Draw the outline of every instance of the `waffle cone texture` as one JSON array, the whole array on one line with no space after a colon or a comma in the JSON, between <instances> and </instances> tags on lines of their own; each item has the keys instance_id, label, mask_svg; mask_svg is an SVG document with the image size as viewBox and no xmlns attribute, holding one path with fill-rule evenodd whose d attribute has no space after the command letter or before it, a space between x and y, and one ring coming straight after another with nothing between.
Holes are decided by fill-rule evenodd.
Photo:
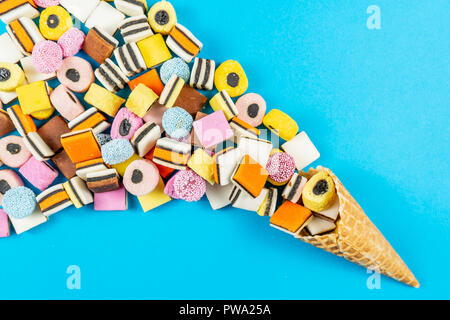
<instances>
[{"instance_id":1,"label":"waffle cone texture","mask_svg":"<svg viewBox=\"0 0 450 320\"><path fill-rule=\"evenodd\" d=\"M367 216L362 209L330 169L318 167L317 169L312 169L303 174L309 178L319 171L322 170L326 171L334 181L336 188L338 197L340 201L339 216L337 223L337 228L333 231L322 235L308 236L304 234L299 234L298 238L303 241L360 265L368 269L375 270L387 276L404 283L410 286L418 288L420 284L407 266L393 248Z\"/></svg>"}]
</instances>

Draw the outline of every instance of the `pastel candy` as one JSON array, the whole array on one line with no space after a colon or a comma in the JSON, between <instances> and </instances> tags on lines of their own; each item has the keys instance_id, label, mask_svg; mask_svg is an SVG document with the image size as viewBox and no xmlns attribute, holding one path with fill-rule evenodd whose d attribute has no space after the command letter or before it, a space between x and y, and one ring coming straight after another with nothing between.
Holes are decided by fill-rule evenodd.
<instances>
[{"instance_id":1,"label":"pastel candy","mask_svg":"<svg viewBox=\"0 0 450 320\"><path fill-rule=\"evenodd\" d=\"M288 183L285 187L282 194L283 199L288 200L294 203L295 203L299 202L303 189L306 184L307 180L307 178L302 176L297 173L294 173L294 174Z\"/></svg>"},{"instance_id":2,"label":"pastel candy","mask_svg":"<svg viewBox=\"0 0 450 320\"><path fill-rule=\"evenodd\" d=\"M163 63L160 70L160 76L163 83L166 84L172 76L174 74L181 78L187 83L190 78L190 72L188 64L182 59L180 58L173 58Z\"/></svg>"},{"instance_id":3,"label":"pastel candy","mask_svg":"<svg viewBox=\"0 0 450 320\"><path fill-rule=\"evenodd\" d=\"M73 93L63 85L61 84L52 92L50 96L50 100L52 104L55 108L67 121L71 121L84 112L84 107Z\"/></svg>"},{"instance_id":4,"label":"pastel candy","mask_svg":"<svg viewBox=\"0 0 450 320\"><path fill-rule=\"evenodd\" d=\"M238 117L244 121L255 127L257 127L261 125L266 112L266 103L264 99L259 95L255 93L248 93L239 98L236 103L236 107L238 112Z\"/></svg>"},{"instance_id":5,"label":"pastel candy","mask_svg":"<svg viewBox=\"0 0 450 320\"><path fill-rule=\"evenodd\" d=\"M336 228L336 224L328 220L324 219L314 216L312 220L310 221L306 227L306 228L310 235L314 236L317 235L325 233L333 230Z\"/></svg>"},{"instance_id":6,"label":"pastel candy","mask_svg":"<svg viewBox=\"0 0 450 320\"><path fill-rule=\"evenodd\" d=\"M114 3L117 9L129 16L133 16L145 14L147 10L147 4L145 0L114 0Z\"/></svg>"},{"instance_id":7,"label":"pastel candy","mask_svg":"<svg viewBox=\"0 0 450 320\"><path fill-rule=\"evenodd\" d=\"M143 84L139 84L132 92L129 96L126 105L128 109L139 117L143 118L151 108L158 98L158 96L154 93L152 89L149 88Z\"/></svg>"},{"instance_id":8,"label":"pastel candy","mask_svg":"<svg viewBox=\"0 0 450 320\"><path fill-rule=\"evenodd\" d=\"M135 160L128 166L125 172L123 179L123 183L127 191L132 194L136 196L144 196L152 192L157 186L159 182L159 172L155 164L148 160Z\"/></svg>"},{"instance_id":9,"label":"pastel candy","mask_svg":"<svg viewBox=\"0 0 450 320\"><path fill-rule=\"evenodd\" d=\"M22 85L25 81L25 74L21 68L16 64L4 62L0 62L0 91L10 92L15 90Z\"/></svg>"},{"instance_id":10,"label":"pastel candy","mask_svg":"<svg viewBox=\"0 0 450 320\"><path fill-rule=\"evenodd\" d=\"M237 187L235 186L232 191L229 197L232 207L248 211L257 212L265 200L267 195L268 189L263 189L259 196L256 198L254 198Z\"/></svg>"},{"instance_id":11,"label":"pastel candy","mask_svg":"<svg viewBox=\"0 0 450 320\"><path fill-rule=\"evenodd\" d=\"M32 155L39 161L45 161L50 159L55 154L52 149L51 149L37 132L31 132L25 137L24 138L24 142L26 146Z\"/></svg>"},{"instance_id":12,"label":"pastel candy","mask_svg":"<svg viewBox=\"0 0 450 320\"><path fill-rule=\"evenodd\" d=\"M172 58L171 54L167 47L161 34L156 34L145 39L138 41L137 44L143 56L148 69L155 67Z\"/></svg>"},{"instance_id":13,"label":"pastel candy","mask_svg":"<svg viewBox=\"0 0 450 320\"><path fill-rule=\"evenodd\" d=\"M216 111L222 110L226 116L227 120L230 120L235 117L238 116L238 111L236 107L229 94L228 94L226 90L223 90L218 93L210 100L210 104L213 110Z\"/></svg>"},{"instance_id":14,"label":"pastel candy","mask_svg":"<svg viewBox=\"0 0 450 320\"><path fill-rule=\"evenodd\" d=\"M199 201L204 195L206 191L206 185L205 180L198 175L192 170L187 170L183 171L179 171L174 177L173 184L173 190L177 198L184 200L188 202L192 202Z\"/></svg>"},{"instance_id":15,"label":"pastel candy","mask_svg":"<svg viewBox=\"0 0 450 320\"><path fill-rule=\"evenodd\" d=\"M24 57L24 56L19 49L15 44L12 39L8 33L4 33L0 35L0 48L3 48L0 52L0 61L12 63L16 63L21 59Z\"/></svg>"},{"instance_id":16,"label":"pastel candy","mask_svg":"<svg viewBox=\"0 0 450 320\"><path fill-rule=\"evenodd\" d=\"M152 28L156 33L160 33L167 36L170 32L177 23L177 18L176 13L171 3L167 1L159 1L154 4L150 9L148 15L148 19Z\"/></svg>"},{"instance_id":17,"label":"pastel candy","mask_svg":"<svg viewBox=\"0 0 450 320\"><path fill-rule=\"evenodd\" d=\"M124 139L131 140L136 132L143 124L143 120L130 111L126 108L122 108L117 114L112 125L111 132L111 139Z\"/></svg>"},{"instance_id":18,"label":"pastel candy","mask_svg":"<svg viewBox=\"0 0 450 320\"><path fill-rule=\"evenodd\" d=\"M86 37L84 33L80 30L76 28L72 28L63 33L62 35L58 40L58 44L62 49L64 57L68 57L76 55L82 48Z\"/></svg>"},{"instance_id":19,"label":"pastel candy","mask_svg":"<svg viewBox=\"0 0 450 320\"><path fill-rule=\"evenodd\" d=\"M0 19L6 24L20 17L27 17L33 19L39 16L39 12L36 8L35 3L31 0L6 0L2 1L2 5L0 8Z\"/></svg>"},{"instance_id":20,"label":"pastel candy","mask_svg":"<svg viewBox=\"0 0 450 320\"><path fill-rule=\"evenodd\" d=\"M106 164L112 165L119 164L126 161L133 156L134 150L129 140L123 139L116 139L118 140L113 140L109 142L101 147L102 156Z\"/></svg>"},{"instance_id":21,"label":"pastel candy","mask_svg":"<svg viewBox=\"0 0 450 320\"><path fill-rule=\"evenodd\" d=\"M102 1L99 4L90 15L85 24L87 28L98 27L102 29L110 35L114 35L116 32L120 23L125 19L125 15L121 12L106 2Z\"/></svg>"},{"instance_id":22,"label":"pastel candy","mask_svg":"<svg viewBox=\"0 0 450 320\"><path fill-rule=\"evenodd\" d=\"M215 146L224 141L234 136L233 132L222 110L219 110L201 119L194 122L193 125L194 131L197 137L204 148L208 149Z\"/></svg>"},{"instance_id":23,"label":"pastel candy","mask_svg":"<svg viewBox=\"0 0 450 320\"><path fill-rule=\"evenodd\" d=\"M269 180L272 184L277 185L283 185L288 182L291 178L295 171L295 161L292 156L286 153L282 152L274 152L270 157L266 167L269 173Z\"/></svg>"},{"instance_id":24,"label":"pastel candy","mask_svg":"<svg viewBox=\"0 0 450 320\"><path fill-rule=\"evenodd\" d=\"M161 177L158 184L158 185L152 192L144 196L138 197L138 199L142 208L144 212L147 212L153 209L171 201L172 199L164 193L164 189L165 187L164 182Z\"/></svg>"},{"instance_id":25,"label":"pastel candy","mask_svg":"<svg viewBox=\"0 0 450 320\"><path fill-rule=\"evenodd\" d=\"M0 139L0 160L7 166L13 168L18 168L22 166L31 156L30 152L26 146L22 138L18 136L8 136Z\"/></svg>"},{"instance_id":26,"label":"pastel candy","mask_svg":"<svg viewBox=\"0 0 450 320\"><path fill-rule=\"evenodd\" d=\"M59 4L60 2L60 0L34 0L34 3L40 7L45 8L47 8L51 6L55 6Z\"/></svg>"},{"instance_id":27,"label":"pastel candy","mask_svg":"<svg viewBox=\"0 0 450 320\"><path fill-rule=\"evenodd\" d=\"M41 34L35 23L29 18L25 17L21 17L12 21L8 24L6 28L11 37L14 42L24 55L30 55L33 51L35 45L41 41L45 40Z\"/></svg>"},{"instance_id":28,"label":"pastel candy","mask_svg":"<svg viewBox=\"0 0 450 320\"><path fill-rule=\"evenodd\" d=\"M71 90L75 92L86 92L89 88L91 84L95 81L94 73L91 64L87 61L81 58L77 57L69 57L64 59L61 67L57 72L57 76L59 81L66 87Z\"/></svg>"},{"instance_id":29,"label":"pastel candy","mask_svg":"<svg viewBox=\"0 0 450 320\"><path fill-rule=\"evenodd\" d=\"M33 63L36 68L39 72L46 73L52 73L60 69L62 65L63 59L63 55L62 48L56 43L52 41L48 40L46 41L42 41L35 44L33 50L32 55Z\"/></svg>"},{"instance_id":30,"label":"pastel candy","mask_svg":"<svg viewBox=\"0 0 450 320\"><path fill-rule=\"evenodd\" d=\"M40 210L39 206L36 206L35 210L32 213L32 214L24 218L19 219L9 216L11 223L12 224L17 235L19 235L36 227L48 221L48 218L43 215Z\"/></svg>"},{"instance_id":31,"label":"pastel candy","mask_svg":"<svg viewBox=\"0 0 450 320\"><path fill-rule=\"evenodd\" d=\"M206 188L206 196L213 210L218 210L223 208L231 204L229 197L233 190L235 188L233 184L229 184L225 186L217 185L219 184L211 185L208 184Z\"/></svg>"},{"instance_id":32,"label":"pastel candy","mask_svg":"<svg viewBox=\"0 0 450 320\"><path fill-rule=\"evenodd\" d=\"M298 132L299 128L296 122L289 116L285 113L276 109L272 109L263 119L263 124L274 133L278 135L282 139L288 141L294 138Z\"/></svg>"},{"instance_id":33,"label":"pastel candy","mask_svg":"<svg viewBox=\"0 0 450 320\"><path fill-rule=\"evenodd\" d=\"M9 190L16 187L24 185L22 179L12 170L7 169L5 170L0 170L0 207L2 204L2 200L5 193Z\"/></svg>"},{"instance_id":34,"label":"pastel candy","mask_svg":"<svg viewBox=\"0 0 450 320\"><path fill-rule=\"evenodd\" d=\"M31 83L39 81L45 81L53 79L57 76L55 72L51 73L43 73L38 71L34 65L32 59L32 57L28 56L20 60L21 64L27 80L30 84Z\"/></svg>"},{"instance_id":35,"label":"pastel candy","mask_svg":"<svg viewBox=\"0 0 450 320\"><path fill-rule=\"evenodd\" d=\"M257 161L261 166L266 167L269 160L270 156L273 146L271 142L267 140L261 139L255 139L246 137L242 137L239 141L238 148L243 154L247 154Z\"/></svg>"},{"instance_id":36,"label":"pastel candy","mask_svg":"<svg viewBox=\"0 0 450 320\"><path fill-rule=\"evenodd\" d=\"M49 187L55 180L58 176L58 171L56 170L46 162L40 161L35 158L36 157L31 157L19 170L20 174L30 183L35 187L41 191L43 191Z\"/></svg>"},{"instance_id":37,"label":"pastel candy","mask_svg":"<svg viewBox=\"0 0 450 320\"><path fill-rule=\"evenodd\" d=\"M35 209L37 204L35 195L32 190L23 186L18 186L7 191L4 195L2 201L2 205L5 212L11 217L17 219L21 219L25 218L29 216L33 213Z\"/></svg>"},{"instance_id":38,"label":"pastel candy","mask_svg":"<svg viewBox=\"0 0 450 320\"><path fill-rule=\"evenodd\" d=\"M119 188L119 189L107 192L99 193L94 193L94 211L124 211L128 209L127 193L124 187Z\"/></svg>"},{"instance_id":39,"label":"pastel candy","mask_svg":"<svg viewBox=\"0 0 450 320\"><path fill-rule=\"evenodd\" d=\"M167 134L173 138L178 139L186 137L190 133L192 129L193 119L191 115L186 111L178 107L174 107L167 110L164 114L162 120L162 125Z\"/></svg>"},{"instance_id":40,"label":"pastel candy","mask_svg":"<svg viewBox=\"0 0 450 320\"><path fill-rule=\"evenodd\" d=\"M60 0L60 4L69 12L82 22L84 23L97 6L99 4L100 0Z\"/></svg>"},{"instance_id":41,"label":"pastel candy","mask_svg":"<svg viewBox=\"0 0 450 320\"><path fill-rule=\"evenodd\" d=\"M8 215L6 213L3 209L0 209L0 238L5 238L10 236L10 232L9 221Z\"/></svg>"},{"instance_id":42,"label":"pastel candy","mask_svg":"<svg viewBox=\"0 0 450 320\"><path fill-rule=\"evenodd\" d=\"M124 99L118 96L104 88L94 83L90 87L84 98L86 102L97 108L99 110L112 117L115 117L120 107L125 101Z\"/></svg>"},{"instance_id":43,"label":"pastel candy","mask_svg":"<svg viewBox=\"0 0 450 320\"><path fill-rule=\"evenodd\" d=\"M147 112L143 118L144 121L148 123L154 123L158 125L158 126L162 128L162 118L164 114L168 109L164 106L159 104L160 103L155 102L151 107L149 111Z\"/></svg>"},{"instance_id":44,"label":"pastel candy","mask_svg":"<svg viewBox=\"0 0 450 320\"><path fill-rule=\"evenodd\" d=\"M302 132L289 141L283 144L281 147L285 152L289 154L294 158L296 166L298 170L302 170L311 164L315 161L320 158L320 153L309 138L305 132Z\"/></svg>"}]
</instances>

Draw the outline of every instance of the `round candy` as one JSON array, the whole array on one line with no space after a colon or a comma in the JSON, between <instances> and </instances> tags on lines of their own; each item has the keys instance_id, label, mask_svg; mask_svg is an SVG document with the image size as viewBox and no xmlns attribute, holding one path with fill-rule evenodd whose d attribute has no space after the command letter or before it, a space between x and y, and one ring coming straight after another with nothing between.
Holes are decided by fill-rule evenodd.
<instances>
[{"instance_id":1,"label":"round candy","mask_svg":"<svg viewBox=\"0 0 450 320\"><path fill-rule=\"evenodd\" d=\"M176 174L170 178L167 182L164 189L164 193L170 197L170 198L175 199L179 199L177 195L175 194L174 187L174 183L176 176Z\"/></svg>"},{"instance_id":2,"label":"round candy","mask_svg":"<svg viewBox=\"0 0 450 320\"><path fill-rule=\"evenodd\" d=\"M144 196L152 192L157 186L159 182L160 177L158 169L154 163L148 160L135 160L128 166L124 174L123 183L127 191L133 195L138 196Z\"/></svg>"},{"instance_id":3,"label":"round candy","mask_svg":"<svg viewBox=\"0 0 450 320\"><path fill-rule=\"evenodd\" d=\"M171 3L167 1L159 1L152 6L148 14L148 18L150 25L155 32L156 33L160 33L164 35L168 35L172 29L177 23L177 18L176 13Z\"/></svg>"},{"instance_id":4,"label":"round candy","mask_svg":"<svg viewBox=\"0 0 450 320\"><path fill-rule=\"evenodd\" d=\"M4 91L9 92L13 91L24 83L25 79L25 74L21 68L16 64L9 63L5 62L0 62L0 91Z\"/></svg>"},{"instance_id":5,"label":"round candy","mask_svg":"<svg viewBox=\"0 0 450 320\"><path fill-rule=\"evenodd\" d=\"M36 197L32 190L23 186L19 186L11 189L6 192L3 198L2 204L5 211L10 217L17 219L22 219L27 217L31 215L35 209L37 204Z\"/></svg>"},{"instance_id":6,"label":"round candy","mask_svg":"<svg viewBox=\"0 0 450 320\"><path fill-rule=\"evenodd\" d=\"M31 154L24 143L22 137L16 136L8 136L0 139L0 158L3 163L7 166L14 168L18 168L22 166L31 156Z\"/></svg>"},{"instance_id":7,"label":"round candy","mask_svg":"<svg viewBox=\"0 0 450 320\"><path fill-rule=\"evenodd\" d=\"M268 162L266 168L269 173L269 182L276 186L280 186L286 184L291 178L295 172L295 161L293 157L285 152L281 152L278 150L277 152L273 153L270 157Z\"/></svg>"},{"instance_id":8,"label":"round candy","mask_svg":"<svg viewBox=\"0 0 450 320\"><path fill-rule=\"evenodd\" d=\"M63 59L63 55L61 47L56 43L52 41L48 40L46 41L42 41L36 44L33 49L32 57L32 61L36 69L40 72L46 74L52 73L57 71L62 65Z\"/></svg>"},{"instance_id":9,"label":"round candy","mask_svg":"<svg viewBox=\"0 0 450 320\"><path fill-rule=\"evenodd\" d=\"M189 135L192 129L193 119L191 115L185 110L178 107L174 107L167 110L164 114L162 120L162 125L167 134L173 138L177 139L181 139Z\"/></svg>"},{"instance_id":10,"label":"round candy","mask_svg":"<svg viewBox=\"0 0 450 320\"><path fill-rule=\"evenodd\" d=\"M40 7L45 8L47 8L51 6L55 6L59 4L60 2L60 0L34 0L34 3Z\"/></svg>"},{"instance_id":11,"label":"round candy","mask_svg":"<svg viewBox=\"0 0 450 320\"><path fill-rule=\"evenodd\" d=\"M96 135L97 140L102 147L104 145L112 140L111 136L108 134L100 133Z\"/></svg>"},{"instance_id":12,"label":"round candy","mask_svg":"<svg viewBox=\"0 0 450 320\"><path fill-rule=\"evenodd\" d=\"M183 59L179 58L174 58L165 62L161 67L160 72L160 76L161 80L164 84L168 84L167 83L174 73L175 74L186 82L188 82L190 77L190 70L188 65Z\"/></svg>"},{"instance_id":13,"label":"round candy","mask_svg":"<svg viewBox=\"0 0 450 320\"><path fill-rule=\"evenodd\" d=\"M199 201L204 195L206 191L206 184L205 180L198 175L192 170L186 170L184 171L180 171L174 176L173 189L178 198L190 202Z\"/></svg>"},{"instance_id":14,"label":"round candy","mask_svg":"<svg viewBox=\"0 0 450 320\"><path fill-rule=\"evenodd\" d=\"M129 140L123 139L117 139L111 141L107 143L101 147L102 156L106 164L113 165L119 164L124 162L131 158L134 154L134 150Z\"/></svg>"},{"instance_id":15,"label":"round candy","mask_svg":"<svg viewBox=\"0 0 450 320\"><path fill-rule=\"evenodd\" d=\"M302 199L305 206L309 209L315 212L321 212L329 208L333 205L336 195L335 185L333 179L324 171L320 171L311 178L306 184L302 192Z\"/></svg>"},{"instance_id":16,"label":"round candy","mask_svg":"<svg viewBox=\"0 0 450 320\"><path fill-rule=\"evenodd\" d=\"M67 31L60 37L58 41L58 45L62 48L64 57L68 57L76 55L82 48L86 37L84 33L80 30L76 28L72 28Z\"/></svg>"},{"instance_id":17,"label":"round candy","mask_svg":"<svg viewBox=\"0 0 450 320\"><path fill-rule=\"evenodd\" d=\"M117 114L113 122L111 130L111 139L124 139L131 140L136 132L143 124L143 120L137 116L127 108L121 108Z\"/></svg>"},{"instance_id":18,"label":"round candy","mask_svg":"<svg viewBox=\"0 0 450 320\"><path fill-rule=\"evenodd\" d=\"M87 61L78 57L75 56L64 59L61 68L57 72L57 77L60 82L66 87L71 90L78 93L85 92L89 89L90 85L95 81L95 76L91 64Z\"/></svg>"},{"instance_id":19,"label":"round candy","mask_svg":"<svg viewBox=\"0 0 450 320\"><path fill-rule=\"evenodd\" d=\"M63 7L55 5L47 8L41 12L39 23L39 28L42 34L46 39L51 40L57 40L67 31L72 28L73 24L72 19L70 15Z\"/></svg>"},{"instance_id":20,"label":"round candy","mask_svg":"<svg viewBox=\"0 0 450 320\"><path fill-rule=\"evenodd\" d=\"M11 189L19 186L23 186L23 182L21 178L13 171L8 169L6 170L0 170L0 207L2 204L2 200L4 195L7 191Z\"/></svg>"},{"instance_id":21,"label":"round candy","mask_svg":"<svg viewBox=\"0 0 450 320\"><path fill-rule=\"evenodd\" d=\"M266 112L266 103L264 99L258 94L254 93L249 93L244 95L237 100L236 105L238 112L238 118L246 122L254 127L257 127L261 125Z\"/></svg>"},{"instance_id":22,"label":"round candy","mask_svg":"<svg viewBox=\"0 0 450 320\"><path fill-rule=\"evenodd\" d=\"M226 90L230 97L236 97L241 95L247 91L248 87L248 80L246 75L241 65L237 61L229 60L221 64L217 69L215 73L214 83L218 91Z\"/></svg>"}]
</instances>

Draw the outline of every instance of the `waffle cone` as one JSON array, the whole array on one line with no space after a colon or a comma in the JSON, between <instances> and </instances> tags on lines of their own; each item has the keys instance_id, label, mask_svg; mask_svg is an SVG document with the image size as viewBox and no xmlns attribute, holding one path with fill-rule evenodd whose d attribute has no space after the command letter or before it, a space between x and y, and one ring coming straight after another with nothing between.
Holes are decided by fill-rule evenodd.
<instances>
[{"instance_id":1,"label":"waffle cone","mask_svg":"<svg viewBox=\"0 0 450 320\"><path fill-rule=\"evenodd\" d=\"M320 167L316 169L312 169L303 175L310 177L320 170L324 170L331 176L335 183L338 197L340 201L339 216L337 223L337 228L332 232L321 235L313 236L309 236L305 234L301 234L297 237L303 241L360 265L368 269L375 270L380 273L411 286L418 288L420 285L413 274L393 248L367 216L362 209L345 188L336 176L328 169Z\"/></svg>"}]
</instances>

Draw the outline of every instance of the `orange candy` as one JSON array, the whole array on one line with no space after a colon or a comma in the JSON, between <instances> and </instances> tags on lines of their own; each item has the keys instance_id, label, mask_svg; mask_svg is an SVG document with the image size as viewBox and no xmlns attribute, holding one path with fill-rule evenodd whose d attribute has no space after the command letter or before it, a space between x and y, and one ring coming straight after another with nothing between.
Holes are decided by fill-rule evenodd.
<instances>
[{"instance_id":1,"label":"orange candy","mask_svg":"<svg viewBox=\"0 0 450 320\"><path fill-rule=\"evenodd\" d=\"M128 83L129 86L132 91L141 83L152 89L159 97L164 88L164 85L160 79L159 75L155 69L153 69L132 80Z\"/></svg>"},{"instance_id":2,"label":"orange candy","mask_svg":"<svg viewBox=\"0 0 450 320\"><path fill-rule=\"evenodd\" d=\"M162 178L166 178L176 170L174 169L157 164L156 165ZM153 161L153 156L155 149L154 147L146 156L145 154L145 159Z\"/></svg>"},{"instance_id":3,"label":"orange candy","mask_svg":"<svg viewBox=\"0 0 450 320\"><path fill-rule=\"evenodd\" d=\"M298 204L289 201L285 201L272 216L270 220L271 225L284 231L287 231L293 234L299 234L301 231L313 217L311 210L308 209Z\"/></svg>"},{"instance_id":4,"label":"orange candy","mask_svg":"<svg viewBox=\"0 0 450 320\"><path fill-rule=\"evenodd\" d=\"M25 115L22 111L21 107L19 105L15 105L8 109L8 112L10 116L10 117L21 135L26 135L30 132L37 132L37 128L33 120L30 115Z\"/></svg>"},{"instance_id":5,"label":"orange candy","mask_svg":"<svg viewBox=\"0 0 450 320\"><path fill-rule=\"evenodd\" d=\"M254 198L257 198L261 193L264 187L269 175L268 171L247 154L246 154L239 165L232 179L240 188L245 191Z\"/></svg>"},{"instance_id":6,"label":"orange candy","mask_svg":"<svg viewBox=\"0 0 450 320\"><path fill-rule=\"evenodd\" d=\"M92 130L88 129L89 130L78 131L66 134L61 137L61 142L65 151L71 160L74 164L103 157L98 143Z\"/></svg>"}]
</instances>

